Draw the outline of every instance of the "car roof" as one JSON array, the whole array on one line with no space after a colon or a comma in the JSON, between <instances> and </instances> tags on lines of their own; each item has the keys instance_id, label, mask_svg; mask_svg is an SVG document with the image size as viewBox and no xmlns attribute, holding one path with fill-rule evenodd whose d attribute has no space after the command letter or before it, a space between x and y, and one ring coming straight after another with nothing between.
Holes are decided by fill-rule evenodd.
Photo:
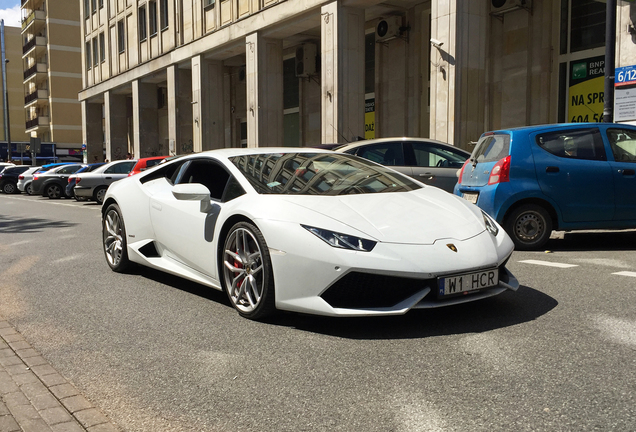
<instances>
[{"instance_id":1,"label":"car roof","mask_svg":"<svg viewBox=\"0 0 636 432\"><path fill-rule=\"evenodd\" d=\"M334 150L341 152L354 148L366 145L379 144L387 142L393 142L397 141L408 142L415 142L432 143L440 145L447 146L461 150L463 149L441 141L433 139L428 138L414 137L389 137L385 138L381 138L366 140L357 141L346 144L340 147L336 147Z\"/></svg>"},{"instance_id":2,"label":"car roof","mask_svg":"<svg viewBox=\"0 0 636 432\"><path fill-rule=\"evenodd\" d=\"M545 124L529 126L524 126L509 128L504 128L485 132L484 134L512 133L519 132L527 132L529 133L556 130L566 128L576 128L581 129L593 127L623 127L636 130L636 126L627 124L607 123L558 123L554 124Z\"/></svg>"}]
</instances>

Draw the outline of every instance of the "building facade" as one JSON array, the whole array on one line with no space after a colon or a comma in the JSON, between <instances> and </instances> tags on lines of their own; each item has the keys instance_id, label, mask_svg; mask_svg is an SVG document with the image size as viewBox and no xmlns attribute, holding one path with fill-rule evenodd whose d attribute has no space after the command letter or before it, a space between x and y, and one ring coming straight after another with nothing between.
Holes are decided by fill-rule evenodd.
<instances>
[{"instance_id":1,"label":"building facade","mask_svg":"<svg viewBox=\"0 0 636 432\"><path fill-rule=\"evenodd\" d=\"M120 159L129 151L137 157L165 154L181 154L222 147L253 146L304 146L392 136L432 137L467 149L486 129L566 121L592 121L602 116L602 94L605 45L605 2L592 0L402 0L389 2L368 0L81 0L83 87L79 97L82 107L84 141L91 159L105 150L108 159ZM619 0L616 32L617 66L636 63L636 54L630 26L633 6Z\"/></svg>"},{"instance_id":2,"label":"building facade","mask_svg":"<svg viewBox=\"0 0 636 432\"><path fill-rule=\"evenodd\" d=\"M21 29L17 27L10 27L5 24L5 56L8 61L6 65L9 114L10 130L10 137L13 142L24 142L29 141L29 135L25 133L24 110L24 100L23 79ZM4 141L6 139L4 122L0 122L0 140ZM0 108L1 118L4 118L4 104L0 104ZM0 87L2 87L2 80L0 80ZM4 88L2 88L2 93L4 96Z\"/></svg>"},{"instance_id":3,"label":"building facade","mask_svg":"<svg viewBox=\"0 0 636 432\"><path fill-rule=\"evenodd\" d=\"M79 4L75 1L45 0L22 0L22 29L23 105L26 133L31 137L39 137L42 142L56 142L59 155L81 154L82 138L81 106L77 96L82 89L82 60Z\"/></svg>"}]
</instances>

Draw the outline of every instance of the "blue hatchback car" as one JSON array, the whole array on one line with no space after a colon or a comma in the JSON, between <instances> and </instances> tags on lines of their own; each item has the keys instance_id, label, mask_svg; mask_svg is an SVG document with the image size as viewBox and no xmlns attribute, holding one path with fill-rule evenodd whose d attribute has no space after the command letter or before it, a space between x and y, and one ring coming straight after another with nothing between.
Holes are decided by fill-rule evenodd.
<instances>
[{"instance_id":1,"label":"blue hatchback car","mask_svg":"<svg viewBox=\"0 0 636 432\"><path fill-rule=\"evenodd\" d=\"M636 127L624 124L608 123L577 123L535 126L495 131L482 134L469 159L462 167L454 193L476 204L500 223L511 237L518 249L540 249L548 240L552 230L609 229L636 228Z\"/></svg>"}]
</instances>

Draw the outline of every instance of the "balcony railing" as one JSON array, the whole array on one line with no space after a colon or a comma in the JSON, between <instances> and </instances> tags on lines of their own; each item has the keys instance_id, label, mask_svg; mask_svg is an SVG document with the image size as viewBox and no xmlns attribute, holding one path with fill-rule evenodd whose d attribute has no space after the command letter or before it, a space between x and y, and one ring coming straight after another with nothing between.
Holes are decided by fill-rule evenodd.
<instances>
[{"instance_id":1,"label":"balcony railing","mask_svg":"<svg viewBox=\"0 0 636 432\"><path fill-rule=\"evenodd\" d=\"M48 98L48 91L46 90L36 90L36 91L26 96L25 97L25 105L27 105L31 102L38 99L43 99Z\"/></svg>"},{"instance_id":2,"label":"balcony railing","mask_svg":"<svg viewBox=\"0 0 636 432\"><path fill-rule=\"evenodd\" d=\"M23 54L25 54L35 46L46 46L46 38L42 36L38 36L31 38L23 47Z\"/></svg>"},{"instance_id":3,"label":"balcony railing","mask_svg":"<svg viewBox=\"0 0 636 432\"><path fill-rule=\"evenodd\" d=\"M24 80L28 79L32 76L37 73L45 73L47 72L47 68L46 64L41 63L37 63L28 69L24 72Z\"/></svg>"},{"instance_id":4,"label":"balcony railing","mask_svg":"<svg viewBox=\"0 0 636 432\"><path fill-rule=\"evenodd\" d=\"M45 117L39 116L31 120L26 121L26 130L27 130L43 125L41 126L48 125L49 121L48 117Z\"/></svg>"},{"instance_id":5,"label":"balcony railing","mask_svg":"<svg viewBox=\"0 0 636 432\"><path fill-rule=\"evenodd\" d=\"M42 10L35 10L27 17L23 19L22 24L22 30L24 30L29 24L35 20L45 21L46 19L46 13Z\"/></svg>"}]
</instances>

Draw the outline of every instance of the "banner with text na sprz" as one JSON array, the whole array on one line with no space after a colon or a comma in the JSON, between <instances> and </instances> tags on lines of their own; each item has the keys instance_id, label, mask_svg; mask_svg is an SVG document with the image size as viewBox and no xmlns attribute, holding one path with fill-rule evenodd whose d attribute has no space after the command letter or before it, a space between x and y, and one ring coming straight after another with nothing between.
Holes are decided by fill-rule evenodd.
<instances>
[{"instance_id":1,"label":"banner with text na sprz","mask_svg":"<svg viewBox=\"0 0 636 432\"><path fill-rule=\"evenodd\" d=\"M568 100L568 120L571 122L603 122L604 94L604 56L598 56L596 57L570 62L570 68Z\"/></svg>"}]
</instances>

